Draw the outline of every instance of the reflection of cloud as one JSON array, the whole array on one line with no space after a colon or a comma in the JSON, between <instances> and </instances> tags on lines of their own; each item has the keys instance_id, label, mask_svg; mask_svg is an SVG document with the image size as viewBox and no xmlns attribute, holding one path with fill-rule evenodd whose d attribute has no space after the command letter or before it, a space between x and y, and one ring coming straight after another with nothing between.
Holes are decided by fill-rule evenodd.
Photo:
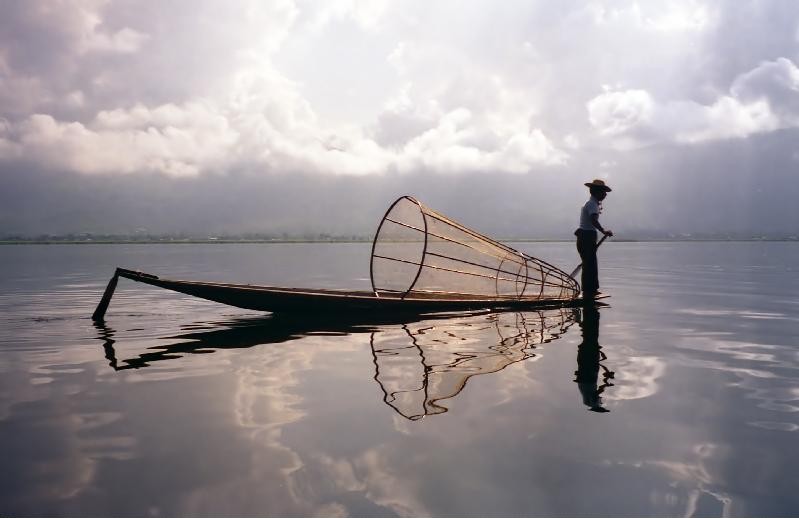
<instances>
[{"instance_id":1,"label":"reflection of cloud","mask_svg":"<svg viewBox=\"0 0 799 518\"><path fill-rule=\"evenodd\" d=\"M747 423L753 426L769 430L781 431L785 431L790 432L799 431L799 424L783 422L761 421L756 421Z\"/></svg>"},{"instance_id":2,"label":"reflection of cloud","mask_svg":"<svg viewBox=\"0 0 799 518\"><path fill-rule=\"evenodd\" d=\"M710 316L729 317L760 320L789 320L793 318L785 313L745 310L719 310L691 308L676 309L677 313L699 316Z\"/></svg>"},{"instance_id":3,"label":"reflection of cloud","mask_svg":"<svg viewBox=\"0 0 799 518\"><path fill-rule=\"evenodd\" d=\"M431 514L418 496L419 490L417 479L401 474L396 462L392 456L393 448L388 446L379 446L362 452L353 458L334 458L326 454L314 455L315 464L314 469L318 470L326 483L332 485L335 493L359 492L376 505L389 509L401 517L431 516ZM335 503L317 507L317 514L330 508L336 512L345 511L343 507Z\"/></svg>"},{"instance_id":4,"label":"reflection of cloud","mask_svg":"<svg viewBox=\"0 0 799 518\"><path fill-rule=\"evenodd\" d=\"M796 385L793 366L786 365L782 358L787 348L783 346L735 341L722 339L727 335L716 336L708 335L703 336L691 331L679 348L701 352L704 357L686 357L682 360L690 367L698 367L717 370L733 374L738 377L738 381L733 385L746 391L748 399L758 400L757 407L772 412L781 419L788 415L799 411L799 389ZM783 431L794 431L797 424L780 420L761 420L747 423L757 427ZM785 374L785 369L789 370L789 374Z\"/></svg>"},{"instance_id":5,"label":"reflection of cloud","mask_svg":"<svg viewBox=\"0 0 799 518\"><path fill-rule=\"evenodd\" d=\"M616 364L616 374L614 390L605 397L609 400L629 400L646 398L656 393L658 389L658 380L665 373L665 362L659 357L641 357L631 356L627 361Z\"/></svg>"},{"instance_id":6,"label":"reflection of cloud","mask_svg":"<svg viewBox=\"0 0 799 518\"><path fill-rule=\"evenodd\" d=\"M235 475L218 480L213 484L196 487L184 498L182 514L228 514L231 502L237 502L237 508L261 514L276 515L296 514L346 516L344 507L338 503L321 503L301 475L308 467L306 459L284 442L284 427L305 418L306 412L300 408L303 400L295 391L300 383L299 376L314 366L319 349L314 347L285 347L281 348L264 348L255 356L249 356L248 362L236 368L234 375L236 381L232 407L236 428L244 432L245 441L235 446L244 449L247 461L235 471ZM341 470L341 466L332 466L332 470Z\"/></svg>"},{"instance_id":7,"label":"reflection of cloud","mask_svg":"<svg viewBox=\"0 0 799 518\"><path fill-rule=\"evenodd\" d=\"M721 516L727 518L731 513L732 498L724 493L712 488L719 484L713 480L706 463L713 459L714 455L718 456L718 446L711 444L701 444L694 446L693 450L697 457L694 462L654 461L646 461L643 465L649 465L667 471L670 477L686 487L689 491L686 509L683 516L687 518L693 517L697 510L697 505L702 495L708 495L717 501L721 506Z\"/></svg>"},{"instance_id":8,"label":"reflection of cloud","mask_svg":"<svg viewBox=\"0 0 799 518\"><path fill-rule=\"evenodd\" d=\"M389 459L390 455L382 448L376 448L363 453L354 461L366 487L366 496L376 504L387 507L402 517L412 517L431 516L432 514L420 499L416 480L403 474L393 472L395 465Z\"/></svg>"},{"instance_id":9,"label":"reflection of cloud","mask_svg":"<svg viewBox=\"0 0 799 518\"><path fill-rule=\"evenodd\" d=\"M720 507L719 514L725 518L733 514L733 498L718 488L722 483L709 467L711 463L726 455L726 449L716 444L708 443L695 444L691 450L693 458L682 461L664 460L647 460L634 463L621 462L617 464L630 466L636 469L649 469L666 473L671 482L671 486L675 491L653 491L650 497L655 503L662 501L672 506L680 500L676 490L681 489L687 492L686 505L682 516L689 518L693 517L697 511L700 500L704 497L709 497Z\"/></svg>"},{"instance_id":10,"label":"reflection of cloud","mask_svg":"<svg viewBox=\"0 0 799 518\"><path fill-rule=\"evenodd\" d=\"M319 468L325 473L325 478L331 481L340 489L347 492L364 490L366 486L358 477L355 467L352 462L346 459L335 459L326 454L321 454L314 457L319 463Z\"/></svg>"},{"instance_id":11,"label":"reflection of cloud","mask_svg":"<svg viewBox=\"0 0 799 518\"><path fill-rule=\"evenodd\" d=\"M63 502L77 497L95 485L100 466L105 460L126 461L136 457L139 444L131 431L118 425L123 416L122 412L97 410L104 402L98 394L96 373L79 369L62 368L65 357L59 356L57 363L30 370L48 370L53 382L42 385L30 385L27 393L15 395L6 408L0 407L0 420L13 425L8 428L18 430L10 434L2 433L3 449L7 466L14 465L14 478L2 492L12 501L3 503L8 505L24 503L27 509L39 509L54 502ZM17 415L27 408L26 403L36 403L35 417ZM35 379L35 373L18 370L15 377L22 373L30 380ZM26 387L25 379L14 379L14 387ZM17 494L10 493L14 487L20 487ZM27 429L29 433L20 433L19 429ZM29 426L20 428L20 423Z\"/></svg>"},{"instance_id":12,"label":"reflection of cloud","mask_svg":"<svg viewBox=\"0 0 799 518\"><path fill-rule=\"evenodd\" d=\"M311 516L322 518L344 518L351 515L345 506L339 503L329 503L316 508Z\"/></svg>"},{"instance_id":13,"label":"reflection of cloud","mask_svg":"<svg viewBox=\"0 0 799 518\"><path fill-rule=\"evenodd\" d=\"M311 454L298 451L291 445L285 429L305 419L304 398L298 391L302 384L302 378L308 370L337 369L326 363L329 354L363 352L364 334L336 334L331 338L311 333L305 336L300 333L296 338L305 340L305 346L264 347L246 358L246 363L235 363L232 412L235 422L229 447L233 453L244 456L233 471L222 477L212 477L212 482L196 486L182 499L181 514L229 514L232 501L235 508L247 513L275 515L330 516L349 516L347 503L336 500L339 493L367 491L368 487L361 474L359 464L348 459L331 456L324 448ZM335 490L333 495L326 491L331 485ZM230 467L222 464L221 471Z\"/></svg>"},{"instance_id":14,"label":"reflection of cloud","mask_svg":"<svg viewBox=\"0 0 799 518\"><path fill-rule=\"evenodd\" d=\"M263 361L259 365L248 364L237 369L237 386L234 395L233 409L237 425L241 428L250 431L250 439L257 443L263 443L274 455L276 451L283 460L279 473L286 477L285 486L296 502L301 499L291 475L303 467L303 462L298 454L281 442L283 427L304 417L306 413L298 408L302 399L291 391L299 384L297 374L310 368L313 360L313 351L306 349L285 349L280 351L271 351L263 356Z\"/></svg>"}]
</instances>

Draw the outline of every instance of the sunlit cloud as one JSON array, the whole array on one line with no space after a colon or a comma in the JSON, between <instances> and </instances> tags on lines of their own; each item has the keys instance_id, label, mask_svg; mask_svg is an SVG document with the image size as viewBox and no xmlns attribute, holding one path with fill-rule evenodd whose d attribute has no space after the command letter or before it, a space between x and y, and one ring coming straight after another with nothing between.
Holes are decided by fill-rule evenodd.
<instances>
[{"instance_id":1,"label":"sunlit cloud","mask_svg":"<svg viewBox=\"0 0 799 518\"><path fill-rule=\"evenodd\" d=\"M738 160L732 171L719 144L733 141L755 161L759 156L780 157L772 181L762 181L763 189L781 195L790 132L799 131L797 29L798 3L732 3L689 0L654 2L596 0L580 3L510 0L501 4L407 1L237 0L222 4L209 0L140 5L108 0L29 1L8 4L0 24L0 171L15 178L33 171L73 178L73 184L107 177L119 182L136 175L154 182L201 181L227 175L271 176L370 179L377 190L398 188L396 178L497 177L500 184L546 185L549 191L565 192L605 170L623 195L640 182L640 166L666 181L680 182L669 159L691 153L698 173L693 180L712 191L718 170L740 180L753 174L753 164ZM641 186L635 196L646 206L659 193ZM774 221L791 221L787 212ZM633 213L624 221L643 221ZM407 180L413 192L420 182Z\"/></svg>"},{"instance_id":2,"label":"sunlit cloud","mask_svg":"<svg viewBox=\"0 0 799 518\"><path fill-rule=\"evenodd\" d=\"M644 90L607 91L588 102L589 120L601 135L618 138L617 144L642 145L654 143L660 140L669 140L680 143L699 143L718 139L745 138L753 134L770 132L779 129L799 127L799 68L788 58L781 58L772 62L765 62L754 69L738 76L730 87L730 93L707 105L687 100L658 103Z\"/></svg>"}]
</instances>

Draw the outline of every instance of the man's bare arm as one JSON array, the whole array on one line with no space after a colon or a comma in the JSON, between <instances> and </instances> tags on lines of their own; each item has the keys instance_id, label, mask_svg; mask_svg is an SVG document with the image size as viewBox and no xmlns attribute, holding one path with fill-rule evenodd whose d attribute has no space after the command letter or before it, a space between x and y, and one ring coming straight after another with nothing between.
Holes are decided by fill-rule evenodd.
<instances>
[{"instance_id":1,"label":"man's bare arm","mask_svg":"<svg viewBox=\"0 0 799 518\"><path fill-rule=\"evenodd\" d=\"M613 232L609 230L605 230L601 225L599 222L598 218L598 214L591 214L591 221L593 226L603 234L609 236L609 237L613 236Z\"/></svg>"}]
</instances>

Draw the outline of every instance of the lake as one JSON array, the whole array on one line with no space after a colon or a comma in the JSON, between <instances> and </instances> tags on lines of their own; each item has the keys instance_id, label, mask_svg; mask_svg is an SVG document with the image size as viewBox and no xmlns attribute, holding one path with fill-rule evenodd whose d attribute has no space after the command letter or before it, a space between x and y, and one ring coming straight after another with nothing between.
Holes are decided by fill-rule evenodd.
<instances>
[{"instance_id":1,"label":"lake","mask_svg":"<svg viewBox=\"0 0 799 518\"><path fill-rule=\"evenodd\" d=\"M0 245L0 513L4 516L687 516L795 516L799 510L799 244L778 242L608 243L599 250L602 290L612 295L598 311L557 310L449 315L381 322L317 315L283 318L227 307L121 279L103 325L94 325L90 317L116 265L172 278L307 287L369 289L369 244ZM579 262L572 243L518 243L516 247L570 271Z\"/></svg>"}]
</instances>

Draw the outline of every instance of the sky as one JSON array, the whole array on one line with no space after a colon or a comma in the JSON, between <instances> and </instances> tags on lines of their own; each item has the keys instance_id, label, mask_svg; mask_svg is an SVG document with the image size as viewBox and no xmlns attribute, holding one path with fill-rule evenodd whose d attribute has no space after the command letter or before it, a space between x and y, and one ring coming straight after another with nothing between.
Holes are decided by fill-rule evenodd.
<instances>
[{"instance_id":1,"label":"sky","mask_svg":"<svg viewBox=\"0 0 799 518\"><path fill-rule=\"evenodd\" d=\"M391 201L406 194L480 231L503 237L570 237L588 192L582 183L601 177L612 187L600 220L620 237L669 234L738 233L798 234L799 214L799 3L792 0L525 1L206 0L0 0L0 236L78 233L186 233L196 235L259 233L371 235Z\"/></svg>"}]
</instances>

